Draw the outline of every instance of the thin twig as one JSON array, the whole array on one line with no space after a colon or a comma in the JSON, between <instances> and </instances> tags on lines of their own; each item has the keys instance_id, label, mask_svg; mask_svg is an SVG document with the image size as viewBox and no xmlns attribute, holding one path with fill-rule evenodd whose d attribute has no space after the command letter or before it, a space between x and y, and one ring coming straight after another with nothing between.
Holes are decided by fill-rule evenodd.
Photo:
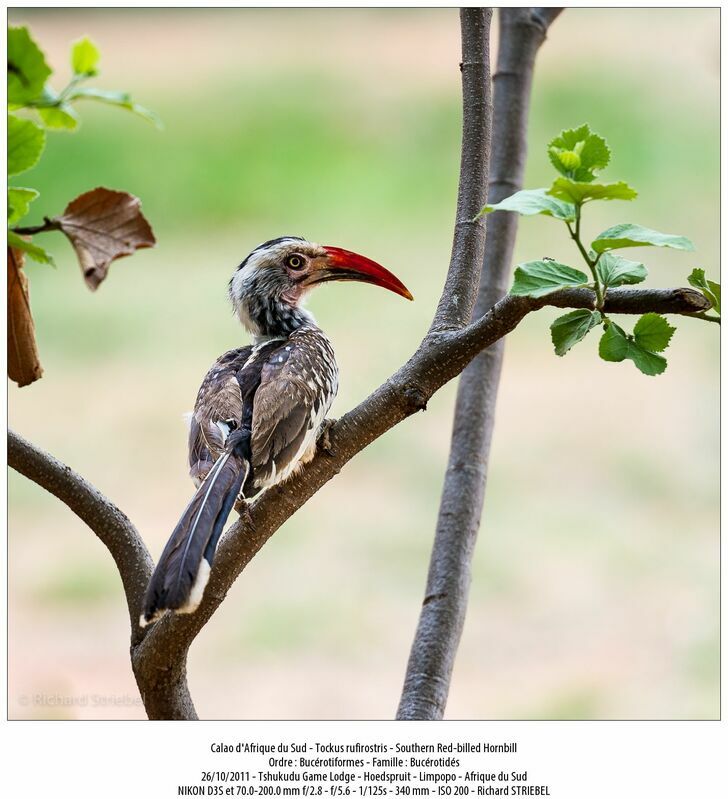
<instances>
[{"instance_id":1,"label":"thin twig","mask_svg":"<svg viewBox=\"0 0 728 799\"><path fill-rule=\"evenodd\" d=\"M44 220L43 224L35 226L19 227L10 228L13 232L19 235L33 235L44 232L53 231L58 231L62 229L59 222L44 216Z\"/></svg>"},{"instance_id":2,"label":"thin twig","mask_svg":"<svg viewBox=\"0 0 728 799\"><path fill-rule=\"evenodd\" d=\"M721 324L721 316L709 315L705 313L693 313L691 314L683 314L686 316L714 323Z\"/></svg>"}]
</instances>

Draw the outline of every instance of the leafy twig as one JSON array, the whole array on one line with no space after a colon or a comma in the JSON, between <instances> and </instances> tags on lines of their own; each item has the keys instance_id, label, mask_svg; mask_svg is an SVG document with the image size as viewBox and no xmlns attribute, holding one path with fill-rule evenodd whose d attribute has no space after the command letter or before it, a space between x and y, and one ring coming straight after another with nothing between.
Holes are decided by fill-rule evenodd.
<instances>
[{"instance_id":1,"label":"leafy twig","mask_svg":"<svg viewBox=\"0 0 728 799\"><path fill-rule=\"evenodd\" d=\"M656 319L654 313L637 321L633 331L629 334L605 314L605 299L607 290L624 285L633 285L644 281L648 273L644 264L627 260L615 252L625 248L652 246L686 250L695 249L687 237L661 233L632 223L619 224L601 232L592 242L588 251L581 238L583 205L594 200L633 200L638 193L624 181L606 184L595 182L596 173L608 165L611 155L606 141L584 124L577 128L565 130L550 143L547 150L550 161L560 174L549 188L520 191L496 203L486 205L481 212L506 211L525 215L542 214L564 221L570 236L591 273L595 310L573 311L554 320L551 326L551 336L556 354L562 356L586 337L591 330L601 324L604 332L599 342L599 355L604 360L617 363L629 358L643 374L658 375L665 371L667 362L662 353L670 342L675 329L664 319ZM511 294L537 298L564 287L582 286L590 282L584 272L546 257L517 265ZM711 306L720 314L720 285L706 278L703 269L694 269L687 281L702 292ZM713 322L713 317L700 317Z\"/></svg>"},{"instance_id":2,"label":"leafy twig","mask_svg":"<svg viewBox=\"0 0 728 799\"><path fill-rule=\"evenodd\" d=\"M57 231L61 230L61 226L59 222L44 216L44 221L41 225L22 227L24 226L16 226L11 228L11 230L19 235L29 235L31 236L40 233L52 231Z\"/></svg>"}]
</instances>

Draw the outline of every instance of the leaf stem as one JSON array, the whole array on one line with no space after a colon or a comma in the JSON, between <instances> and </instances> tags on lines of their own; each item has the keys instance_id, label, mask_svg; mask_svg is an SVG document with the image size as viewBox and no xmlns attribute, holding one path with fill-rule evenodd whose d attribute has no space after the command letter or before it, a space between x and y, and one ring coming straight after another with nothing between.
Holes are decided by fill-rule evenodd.
<instances>
[{"instance_id":1,"label":"leaf stem","mask_svg":"<svg viewBox=\"0 0 728 799\"><path fill-rule=\"evenodd\" d=\"M29 101L22 107L33 108L59 108L66 103L67 100L73 100L75 96L72 92L80 82L88 79L88 76L76 74L72 78L67 85L61 92L50 99L47 93L38 98Z\"/></svg>"},{"instance_id":2,"label":"leaf stem","mask_svg":"<svg viewBox=\"0 0 728 799\"><path fill-rule=\"evenodd\" d=\"M575 203L575 226L573 229L570 223L566 221L570 236L577 246L584 260L588 266L594 280L594 289L596 296L596 308L601 311L604 306L604 293L596 269L596 265L600 256L593 260L589 256L581 240L581 203Z\"/></svg>"},{"instance_id":3,"label":"leaf stem","mask_svg":"<svg viewBox=\"0 0 728 799\"><path fill-rule=\"evenodd\" d=\"M721 324L721 316L713 316L706 313L692 313L690 314L684 314L689 318L695 318L714 323Z\"/></svg>"},{"instance_id":4,"label":"leaf stem","mask_svg":"<svg viewBox=\"0 0 728 799\"><path fill-rule=\"evenodd\" d=\"M72 92L78 84L88 79L89 76L84 74L74 74L74 75L65 88L60 93L57 103L59 105L68 99L74 99Z\"/></svg>"}]
</instances>

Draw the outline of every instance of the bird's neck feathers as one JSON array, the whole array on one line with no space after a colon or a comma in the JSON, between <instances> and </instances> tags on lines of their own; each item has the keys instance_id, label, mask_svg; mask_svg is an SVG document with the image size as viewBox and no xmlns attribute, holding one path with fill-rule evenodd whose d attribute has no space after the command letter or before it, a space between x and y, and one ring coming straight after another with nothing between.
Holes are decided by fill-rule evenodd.
<instances>
[{"instance_id":1,"label":"bird's neck feathers","mask_svg":"<svg viewBox=\"0 0 728 799\"><path fill-rule=\"evenodd\" d=\"M315 325L314 316L300 305L307 290L301 286L292 286L289 280L283 279L277 270L255 268L252 264L244 262L232 277L229 286L229 295L236 314L244 326L253 336L257 344L269 339L287 338L296 330L304 326Z\"/></svg>"},{"instance_id":2,"label":"bird's neck feathers","mask_svg":"<svg viewBox=\"0 0 728 799\"><path fill-rule=\"evenodd\" d=\"M315 320L312 314L304 308L287 302L281 298L252 294L245 295L236 305L237 314L241 322L253 336L256 344L266 340L280 338L287 338L296 330L302 327L315 325Z\"/></svg>"}]
</instances>

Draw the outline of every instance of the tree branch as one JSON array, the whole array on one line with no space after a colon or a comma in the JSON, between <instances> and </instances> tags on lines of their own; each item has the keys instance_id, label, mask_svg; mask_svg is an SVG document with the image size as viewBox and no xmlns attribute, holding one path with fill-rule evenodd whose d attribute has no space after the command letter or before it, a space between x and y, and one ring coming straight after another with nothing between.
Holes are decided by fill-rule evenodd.
<instances>
[{"instance_id":1,"label":"tree branch","mask_svg":"<svg viewBox=\"0 0 728 799\"><path fill-rule=\"evenodd\" d=\"M530 9L532 22L541 26L545 37L549 27L562 12L564 8L558 7L536 7Z\"/></svg>"},{"instance_id":2,"label":"tree branch","mask_svg":"<svg viewBox=\"0 0 728 799\"><path fill-rule=\"evenodd\" d=\"M92 530L111 553L120 575L128 607L132 631L132 643L141 639L141 632L138 623L141 610L141 599L153 570L153 562L145 545L138 532L127 516L92 485L69 467L9 429L8 434L8 465L36 483L62 501Z\"/></svg>"},{"instance_id":3,"label":"tree branch","mask_svg":"<svg viewBox=\"0 0 728 799\"><path fill-rule=\"evenodd\" d=\"M460 10L462 49L462 90L463 122L460 173L455 226L450 265L445 284L431 327L433 331L465 326L470 321L477 293L485 241L485 222L478 214L485 203L490 156L491 127L490 68L489 40L492 8L466 8Z\"/></svg>"},{"instance_id":4,"label":"tree branch","mask_svg":"<svg viewBox=\"0 0 728 799\"><path fill-rule=\"evenodd\" d=\"M482 317L452 337L452 343L457 359L465 358L467 363L484 348L498 341L513 330L527 314L548 306L559 308L595 308L595 293L590 289L566 289L540 298L520 297L509 295L504 298ZM651 312L662 314L690 315L707 310L711 303L698 291L688 288L660 289L611 289L606 293L604 311L613 314L639 315Z\"/></svg>"},{"instance_id":5,"label":"tree branch","mask_svg":"<svg viewBox=\"0 0 728 799\"><path fill-rule=\"evenodd\" d=\"M502 338L476 356L463 371L457 392L450 451L423 603L407 666L397 719L439 719L444 714L455 657L462 632L468 599L473 551L481 518L504 345ZM494 75L493 148L487 201L496 203L522 188L527 154L527 123L535 59L549 26L562 9L502 8L499 12L500 33L496 71ZM485 258L474 317L482 317L506 294L518 222L518 214L497 211L488 217Z\"/></svg>"}]
</instances>

